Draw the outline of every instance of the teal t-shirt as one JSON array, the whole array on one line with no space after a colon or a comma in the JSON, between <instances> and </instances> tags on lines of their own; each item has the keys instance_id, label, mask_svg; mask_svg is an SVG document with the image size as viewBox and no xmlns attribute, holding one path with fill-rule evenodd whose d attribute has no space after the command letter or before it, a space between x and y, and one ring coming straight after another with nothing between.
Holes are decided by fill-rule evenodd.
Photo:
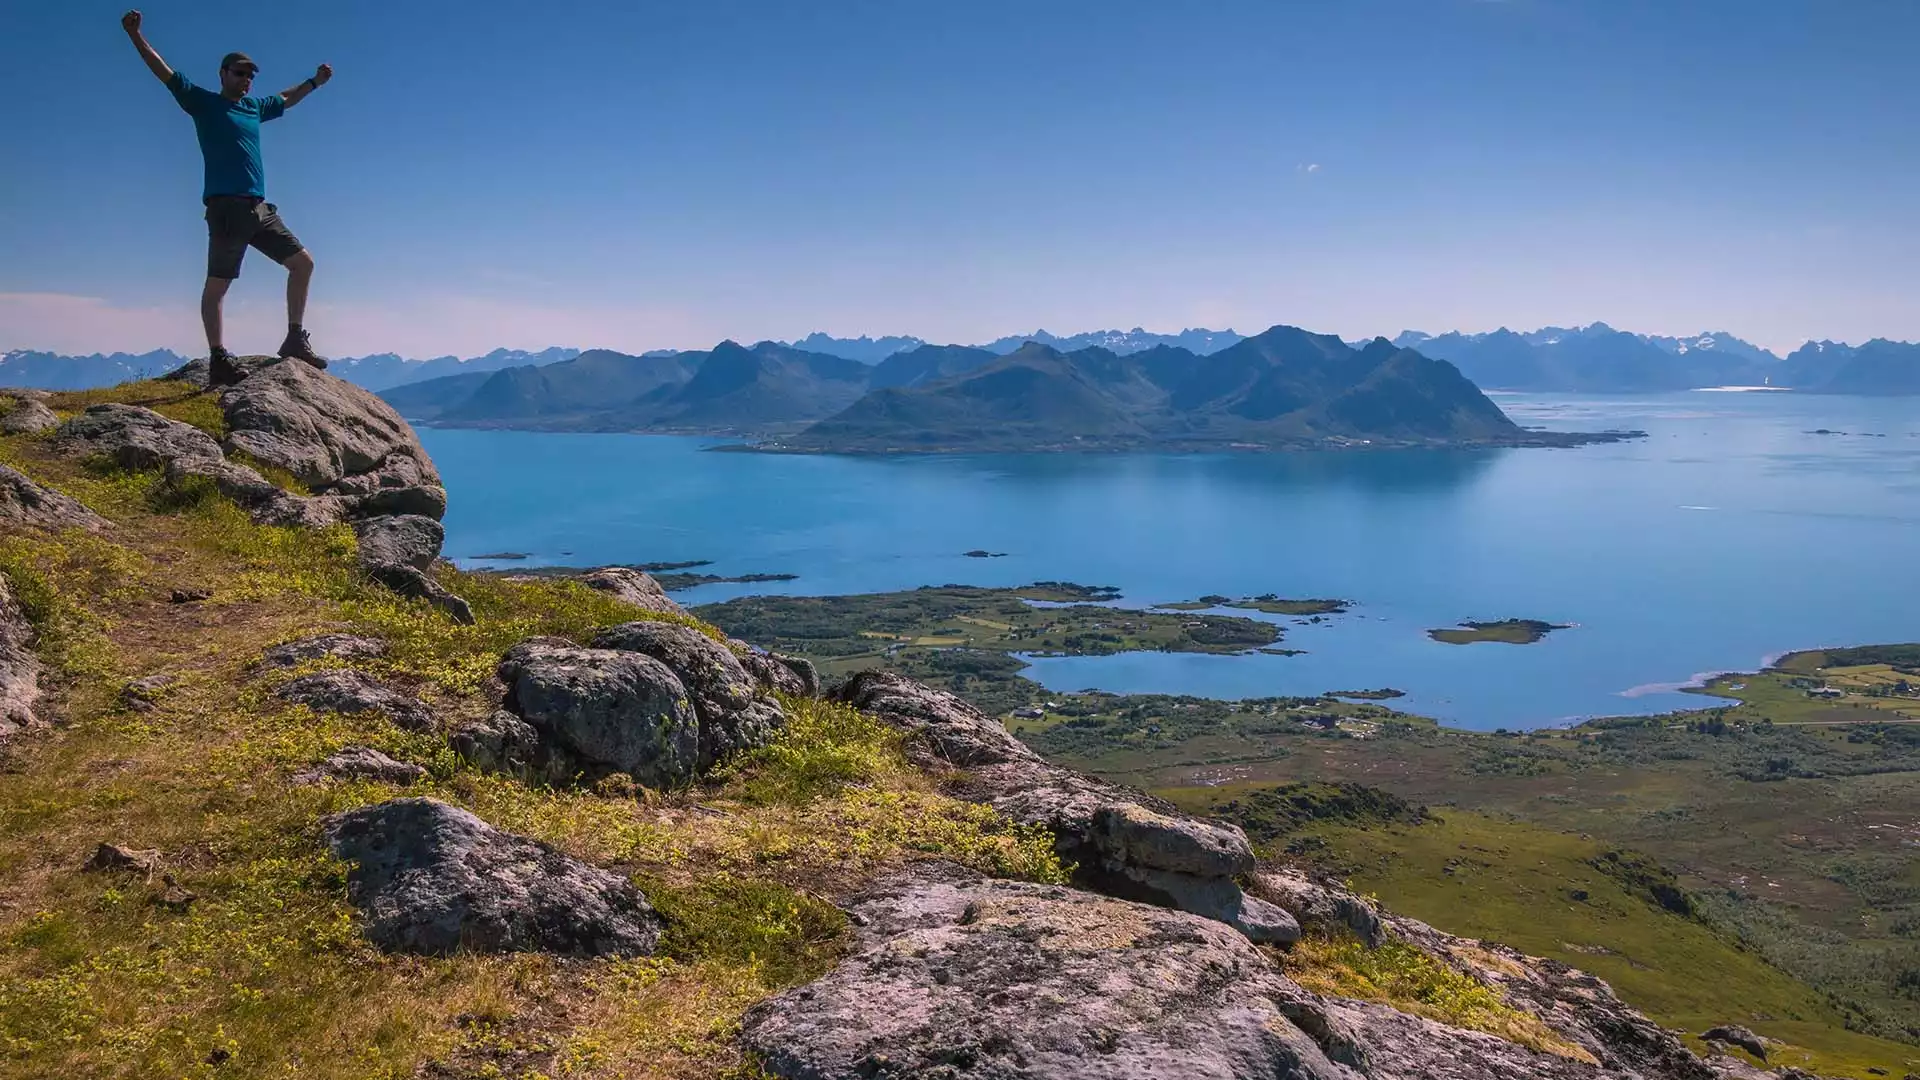
<instances>
[{"instance_id":1,"label":"teal t-shirt","mask_svg":"<svg viewBox=\"0 0 1920 1080\"><path fill-rule=\"evenodd\" d=\"M260 125L284 114L285 100L279 93L262 98L246 97L233 102L215 92L193 85L184 74L176 71L167 85L182 109L193 118L205 166L203 200L222 195L265 197L264 169L260 147Z\"/></svg>"}]
</instances>

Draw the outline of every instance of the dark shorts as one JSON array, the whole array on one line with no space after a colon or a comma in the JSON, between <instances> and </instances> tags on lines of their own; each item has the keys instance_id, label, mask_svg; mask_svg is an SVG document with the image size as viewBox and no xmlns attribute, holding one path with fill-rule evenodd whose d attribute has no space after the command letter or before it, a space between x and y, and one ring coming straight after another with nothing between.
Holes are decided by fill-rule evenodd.
<instances>
[{"instance_id":1,"label":"dark shorts","mask_svg":"<svg viewBox=\"0 0 1920 1080\"><path fill-rule=\"evenodd\" d=\"M233 279L238 278L246 247L252 246L277 262L283 263L303 250L303 246L279 218L275 205L249 196L215 196L207 201L206 218L209 234L207 275L212 278Z\"/></svg>"}]
</instances>

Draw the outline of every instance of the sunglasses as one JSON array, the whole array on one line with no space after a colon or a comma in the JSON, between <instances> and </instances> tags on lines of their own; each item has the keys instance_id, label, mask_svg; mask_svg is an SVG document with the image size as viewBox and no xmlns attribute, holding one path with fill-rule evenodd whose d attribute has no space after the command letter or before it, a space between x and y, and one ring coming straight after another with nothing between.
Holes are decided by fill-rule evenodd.
<instances>
[{"instance_id":1,"label":"sunglasses","mask_svg":"<svg viewBox=\"0 0 1920 1080\"><path fill-rule=\"evenodd\" d=\"M250 78L257 76L257 68L231 68L227 70L238 76Z\"/></svg>"}]
</instances>

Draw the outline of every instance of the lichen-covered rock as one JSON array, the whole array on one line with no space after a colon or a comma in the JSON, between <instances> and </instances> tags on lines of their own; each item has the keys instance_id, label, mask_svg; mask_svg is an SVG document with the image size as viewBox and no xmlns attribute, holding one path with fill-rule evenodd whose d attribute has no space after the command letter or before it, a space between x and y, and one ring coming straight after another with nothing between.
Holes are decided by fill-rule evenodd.
<instances>
[{"instance_id":1,"label":"lichen-covered rock","mask_svg":"<svg viewBox=\"0 0 1920 1080\"><path fill-rule=\"evenodd\" d=\"M222 461L221 446L207 433L187 424L170 419L144 407L115 403L93 405L55 430L54 447L76 456L103 456L120 468L132 470L157 470L181 460Z\"/></svg>"},{"instance_id":2,"label":"lichen-covered rock","mask_svg":"<svg viewBox=\"0 0 1920 1080\"><path fill-rule=\"evenodd\" d=\"M364 913L367 938L390 950L443 955L465 950L481 952L539 951L574 956L639 956L654 952L662 925L641 891L625 878L571 858L543 843L497 830L469 812L435 800L406 797L326 818L323 833L336 856L355 865L349 874L349 897Z\"/></svg>"},{"instance_id":3,"label":"lichen-covered rock","mask_svg":"<svg viewBox=\"0 0 1920 1080\"><path fill-rule=\"evenodd\" d=\"M1702 1040L1716 1040L1742 1049L1764 1062L1768 1056L1767 1048L1763 1040L1751 1030L1743 1026L1730 1024L1713 1027L1701 1035Z\"/></svg>"},{"instance_id":4,"label":"lichen-covered rock","mask_svg":"<svg viewBox=\"0 0 1920 1080\"><path fill-rule=\"evenodd\" d=\"M1232 877L1199 875L1135 865L1124 865L1092 879L1105 893L1176 909L1233 926L1254 943L1285 944L1299 940L1302 928L1293 916L1283 909L1257 897L1245 894Z\"/></svg>"},{"instance_id":5,"label":"lichen-covered rock","mask_svg":"<svg viewBox=\"0 0 1920 1080\"><path fill-rule=\"evenodd\" d=\"M700 721L686 688L671 668L651 656L625 650L577 648L561 640L533 639L511 648L499 666L499 677L507 684L506 707L536 730L543 741L550 741L591 767L625 773L650 788L682 787L697 776L701 758Z\"/></svg>"},{"instance_id":6,"label":"lichen-covered rock","mask_svg":"<svg viewBox=\"0 0 1920 1080\"><path fill-rule=\"evenodd\" d=\"M426 769L416 764L401 762L378 750L362 746L351 746L337 751L312 768L296 774L291 781L298 785L311 785L333 780L362 780L402 785L413 783L426 775Z\"/></svg>"},{"instance_id":7,"label":"lichen-covered rock","mask_svg":"<svg viewBox=\"0 0 1920 1080\"><path fill-rule=\"evenodd\" d=\"M222 403L229 429L226 445L293 473L315 493L360 496L407 488L442 488L440 478L413 430L390 406L370 392L301 363L276 363L254 369L242 382L223 392ZM383 505L376 512L395 513L397 508Z\"/></svg>"},{"instance_id":8,"label":"lichen-covered rock","mask_svg":"<svg viewBox=\"0 0 1920 1080\"><path fill-rule=\"evenodd\" d=\"M304 705L315 711L351 714L370 711L384 714L397 725L408 730L425 732L433 730L435 723L432 711L418 699L391 689L365 673L349 669L332 669L296 678L280 688L276 695L289 703Z\"/></svg>"},{"instance_id":9,"label":"lichen-covered rock","mask_svg":"<svg viewBox=\"0 0 1920 1080\"><path fill-rule=\"evenodd\" d=\"M122 686L120 698L123 704L134 711L146 712L153 709L169 687L178 680L171 674L159 673L130 680Z\"/></svg>"},{"instance_id":10,"label":"lichen-covered rock","mask_svg":"<svg viewBox=\"0 0 1920 1080\"><path fill-rule=\"evenodd\" d=\"M608 593L623 601L643 609L668 614L686 614L685 609L670 598L656 580L646 573L625 567L610 566L588 571L574 579L591 588Z\"/></svg>"},{"instance_id":11,"label":"lichen-covered rock","mask_svg":"<svg viewBox=\"0 0 1920 1080\"><path fill-rule=\"evenodd\" d=\"M700 726L700 766L702 770L741 750L764 745L785 722L785 714L777 702L766 696L733 651L689 626L655 621L637 621L602 630L592 641L594 648L619 650L651 656L671 670L690 695Z\"/></svg>"},{"instance_id":12,"label":"lichen-covered rock","mask_svg":"<svg viewBox=\"0 0 1920 1080\"><path fill-rule=\"evenodd\" d=\"M285 668L325 657L353 660L377 659L387 653L387 643L374 638L341 633L329 633L295 640L272 646L263 652L261 662L264 666Z\"/></svg>"},{"instance_id":13,"label":"lichen-covered rock","mask_svg":"<svg viewBox=\"0 0 1920 1080\"><path fill-rule=\"evenodd\" d=\"M302 496L285 490L267 480L253 469L227 460L194 457L177 459L166 465L168 482L178 488L197 478L211 483L216 490L247 511L251 519L258 524L291 527L321 528L344 520L357 509L354 501L336 496Z\"/></svg>"},{"instance_id":14,"label":"lichen-covered rock","mask_svg":"<svg viewBox=\"0 0 1920 1080\"><path fill-rule=\"evenodd\" d=\"M1309 995L1280 976L1241 936L1211 920L1065 888L985 879L960 871L923 865L883 881L851 905L859 936L855 952L823 978L752 1008L745 1019L742 1038L774 1075L796 1080L1030 1078L1037 1080L1288 1077L1298 1080L1359 1080L1287 1017L1286 1002L1309 1003Z\"/></svg>"},{"instance_id":15,"label":"lichen-covered rock","mask_svg":"<svg viewBox=\"0 0 1920 1080\"><path fill-rule=\"evenodd\" d=\"M32 649L35 635L24 611L14 596L8 578L0 573L0 744L23 731L42 725L35 708L39 694L39 662Z\"/></svg>"},{"instance_id":16,"label":"lichen-covered rock","mask_svg":"<svg viewBox=\"0 0 1920 1080\"><path fill-rule=\"evenodd\" d=\"M1113 895L1171 906L1224 921L1261 941L1291 941L1299 935L1292 917L1263 901L1243 897L1234 877L1252 871L1256 864L1249 842L1238 827L1195 819L1159 801L1046 762L994 720L953 695L886 671L858 672L832 696L910 733L909 753L925 766L960 769L955 793L988 804L1014 822L1050 829L1062 859L1077 865L1080 883Z\"/></svg>"},{"instance_id":17,"label":"lichen-covered rock","mask_svg":"<svg viewBox=\"0 0 1920 1080\"><path fill-rule=\"evenodd\" d=\"M40 399L21 395L8 391L0 391L0 398L8 399L10 403L0 403L0 434L33 434L56 427L60 422L56 414Z\"/></svg>"},{"instance_id":18,"label":"lichen-covered rock","mask_svg":"<svg viewBox=\"0 0 1920 1080\"><path fill-rule=\"evenodd\" d=\"M355 520L352 527L358 539L359 557L364 566L406 564L422 571L428 570L439 556L444 539L444 528L438 520L422 515L386 515Z\"/></svg>"},{"instance_id":19,"label":"lichen-covered rock","mask_svg":"<svg viewBox=\"0 0 1920 1080\"><path fill-rule=\"evenodd\" d=\"M424 571L411 565L397 563L368 565L363 567L370 578L397 594L405 597L424 600L457 622L466 625L474 624L475 618L467 601L451 592Z\"/></svg>"},{"instance_id":20,"label":"lichen-covered rock","mask_svg":"<svg viewBox=\"0 0 1920 1080\"><path fill-rule=\"evenodd\" d=\"M762 685L781 692L801 697L818 698L822 691L822 683L817 667L809 660L761 650L740 642L733 642L743 665Z\"/></svg>"},{"instance_id":21,"label":"lichen-covered rock","mask_svg":"<svg viewBox=\"0 0 1920 1080\"><path fill-rule=\"evenodd\" d=\"M1674 1057L1631 1054L1578 1025L1561 1053L1536 1050L1493 1035L1456 1028L1378 1004L1316 996L1289 980L1244 938L1211 919L1066 888L993 880L940 864L918 864L881 880L849 905L857 936L851 954L824 977L752 1007L743 1021L742 1040L773 1075L791 1080L1243 1080L1759 1080L1723 1058L1703 1063L1667 1035ZM1588 1006L1608 1014L1618 1005L1609 993Z\"/></svg>"},{"instance_id":22,"label":"lichen-covered rock","mask_svg":"<svg viewBox=\"0 0 1920 1080\"><path fill-rule=\"evenodd\" d=\"M27 527L55 530L78 528L96 532L108 529L109 523L75 499L38 484L20 472L6 465L0 465L0 522L10 526Z\"/></svg>"},{"instance_id":23,"label":"lichen-covered rock","mask_svg":"<svg viewBox=\"0 0 1920 1080\"><path fill-rule=\"evenodd\" d=\"M1369 902L1335 882L1318 880L1296 868L1277 868L1254 874L1251 879L1250 893L1285 909L1307 930L1327 934L1350 933L1370 947L1376 947L1386 940L1386 929L1379 913Z\"/></svg>"},{"instance_id":24,"label":"lichen-covered rock","mask_svg":"<svg viewBox=\"0 0 1920 1080\"><path fill-rule=\"evenodd\" d=\"M83 866L83 870L96 873L131 872L149 876L160 870L162 862L161 852L156 849L133 849L112 843L102 842Z\"/></svg>"},{"instance_id":25,"label":"lichen-covered rock","mask_svg":"<svg viewBox=\"0 0 1920 1080\"><path fill-rule=\"evenodd\" d=\"M571 760L555 763L555 748L542 740L535 728L509 710L499 709L483 719L469 722L453 732L449 740L452 749L463 758L482 768L507 774L528 781L560 782L575 773Z\"/></svg>"}]
</instances>

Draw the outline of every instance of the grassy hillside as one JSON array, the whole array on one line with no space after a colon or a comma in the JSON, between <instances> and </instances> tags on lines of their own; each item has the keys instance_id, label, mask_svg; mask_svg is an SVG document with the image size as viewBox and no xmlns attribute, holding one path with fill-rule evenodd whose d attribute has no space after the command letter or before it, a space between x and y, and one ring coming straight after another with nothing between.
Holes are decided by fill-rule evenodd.
<instances>
[{"instance_id":1,"label":"grassy hillside","mask_svg":"<svg viewBox=\"0 0 1920 1080\"><path fill-rule=\"evenodd\" d=\"M1319 820L1295 819L1282 840L1272 841L1341 872L1356 888L1378 896L1389 908L1460 935L1492 939L1581 968L1607 980L1622 998L1662 1024L1696 1035L1720 1023L1738 1023L1785 1044L1770 1054L1774 1065L1793 1064L1833 1075L1868 1077L1867 1068L1891 1069L1896 1077L1920 1059L1920 1047L1848 1032L1846 1011L1686 911L1655 862L1593 839L1458 810L1423 816L1348 793L1344 802L1321 794ZM1233 788L1163 790L1192 811L1215 812L1231 801L1251 807L1253 791Z\"/></svg>"},{"instance_id":2,"label":"grassy hillside","mask_svg":"<svg viewBox=\"0 0 1920 1080\"><path fill-rule=\"evenodd\" d=\"M252 665L267 645L324 630L370 632L392 645L376 674L424 698L448 722L492 708L491 670L505 647L533 633L581 638L598 626L645 616L600 594L565 581L519 583L449 572L443 580L473 603L479 625L467 627L366 584L355 574L353 533L260 528L206 489L174 489L153 475L93 471L52 456L37 438L0 437L0 459L83 500L116 523L105 536L5 534L0 561L38 631L56 729L18 739L0 766L0 1075L26 1077L473 1077L507 1075L657 1077L751 1075L731 1039L738 1016L750 1002L823 971L844 945L844 920L831 901L884 866L930 853L1024 877L1060 878L1048 838L1011 827L986 809L944 797L903 759L892 733L850 711L794 702L797 719L779 742L694 790L663 795L610 781L591 791L535 788L466 766L439 738L409 733L374 715L317 714L279 702L272 688L311 667L264 674ZM290 777L349 744L372 746L429 770L407 793L433 796L636 878L671 921L664 955L635 961L576 961L536 955L423 958L383 954L361 939L344 892L344 867L325 852L316 829L321 816L396 795L388 784L294 785ZM147 384L114 392L216 430L219 412L177 385ZM102 841L162 852L164 877L89 872L81 868ZM121 692L127 679L160 673L174 678L144 710ZM178 588L210 589L204 602L170 603ZM68 411L88 398L56 399Z\"/></svg>"}]
</instances>

